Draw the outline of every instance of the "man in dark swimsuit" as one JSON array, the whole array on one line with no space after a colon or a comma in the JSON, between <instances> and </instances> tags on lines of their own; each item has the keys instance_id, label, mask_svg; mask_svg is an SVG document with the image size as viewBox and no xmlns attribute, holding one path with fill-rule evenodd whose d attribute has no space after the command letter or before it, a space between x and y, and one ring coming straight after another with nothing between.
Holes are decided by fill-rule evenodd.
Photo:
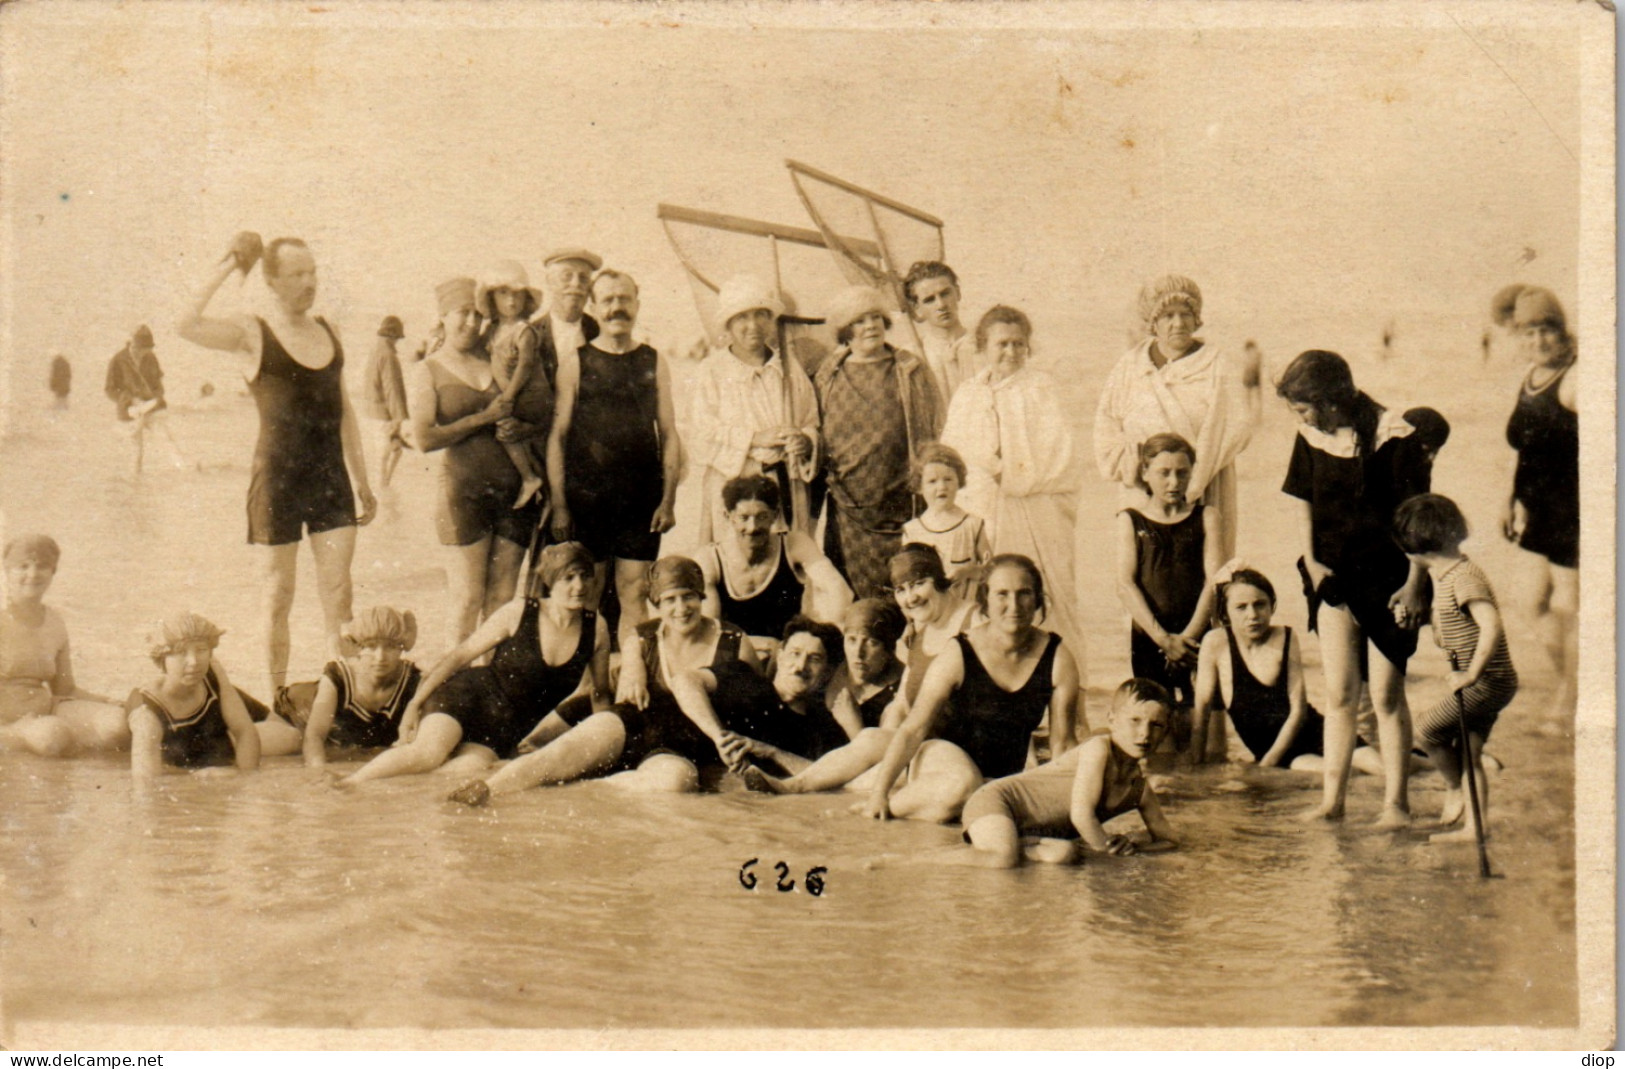
<instances>
[{"instance_id":1,"label":"man in dark swimsuit","mask_svg":"<svg viewBox=\"0 0 1625 1069\"><path fill-rule=\"evenodd\" d=\"M553 538L580 541L595 558L598 589L602 590L611 560L619 602L621 646L627 648L633 629L647 617L647 570L659 553L660 535L675 525L674 504L679 475L680 451L668 372L657 351L631 336L639 309L637 282L624 273L606 269L592 282L592 303L603 330L596 339L580 347L576 364L561 366L556 383L556 407L547 446L547 472L552 502Z\"/></svg>"}]
</instances>

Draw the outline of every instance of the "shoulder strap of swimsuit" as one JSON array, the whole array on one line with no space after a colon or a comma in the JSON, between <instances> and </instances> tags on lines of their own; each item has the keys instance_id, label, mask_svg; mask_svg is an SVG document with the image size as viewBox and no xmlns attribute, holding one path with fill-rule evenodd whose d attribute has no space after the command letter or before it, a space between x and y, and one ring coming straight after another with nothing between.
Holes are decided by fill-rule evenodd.
<instances>
[{"instance_id":1,"label":"shoulder strap of swimsuit","mask_svg":"<svg viewBox=\"0 0 1625 1069\"><path fill-rule=\"evenodd\" d=\"M322 326L330 339L333 347L333 357L332 362L342 368L343 352L342 344L337 334L323 317L317 315L314 320Z\"/></svg>"},{"instance_id":2,"label":"shoulder strap of swimsuit","mask_svg":"<svg viewBox=\"0 0 1625 1069\"><path fill-rule=\"evenodd\" d=\"M1054 664L1056 652L1061 644L1061 635L1051 631L1046 646L1032 674L1029 678L1029 682L1037 681L1040 686L1053 687Z\"/></svg>"},{"instance_id":3,"label":"shoulder strap of swimsuit","mask_svg":"<svg viewBox=\"0 0 1625 1069\"><path fill-rule=\"evenodd\" d=\"M573 658L590 659L596 650L596 613L591 610L585 610L582 615L581 622L581 631L579 636L577 649Z\"/></svg>"}]
</instances>

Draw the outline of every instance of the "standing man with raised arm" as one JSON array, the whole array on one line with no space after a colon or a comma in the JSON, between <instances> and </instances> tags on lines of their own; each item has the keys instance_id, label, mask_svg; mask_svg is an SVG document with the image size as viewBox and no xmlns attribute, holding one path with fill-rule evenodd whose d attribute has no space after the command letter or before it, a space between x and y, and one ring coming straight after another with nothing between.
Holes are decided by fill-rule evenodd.
<instances>
[{"instance_id":1,"label":"standing man with raised arm","mask_svg":"<svg viewBox=\"0 0 1625 1069\"><path fill-rule=\"evenodd\" d=\"M602 326L598 338L580 347L577 362L559 368L554 419L547 446L547 477L552 499L552 531L556 541L577 540L596 560L597 589L602 590L609 564L614 562L621 648L628 648L635 627L647 617L647 570L658 555L660 535L673 527L680 454L668 368L654 348L632 337L639 309L638 285L630 275L606 269L591 283L592 308Z\"/></svg>"},{"instance_id":2,"label":"standing man with raised arm","mask_svg":"<svg viewBox=\"0 0 1625 1069\"><path fill-rule=\"evenodd\" d=\"M368 480L358 423L343 384L343 349L336 334L323 318L309 316L316 292L316 264L307 244L298 238L278 238L263 247L263 276L275 299L268 320L251 314L215 319L204 314L216 291L233 270L249 271L260 258L262 247L257 233L240 233L177 324L177 333L195 345L236 354L261 417L248 494L249 543L267 546L266 605L269 618L267 665L273 698L285 686L290 652L289 617L295 592L297 547L308 532L315 563L330 657L342 656L341 629L352 620L350 570L358 525L369 523L377 508Z\"/></svg>"}]
</instances>

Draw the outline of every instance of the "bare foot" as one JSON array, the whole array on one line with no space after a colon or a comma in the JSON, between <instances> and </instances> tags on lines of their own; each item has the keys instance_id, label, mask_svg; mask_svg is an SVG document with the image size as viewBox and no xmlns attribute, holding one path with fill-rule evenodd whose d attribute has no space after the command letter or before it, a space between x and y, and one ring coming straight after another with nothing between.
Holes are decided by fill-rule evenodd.
<instances>
[{"instance_id":1,"label":"bare foot","mask_svg":"<svg viewBox=\"0 0 1625 1069\"><path fill-rule=\"evenodd\" d=\"M1339 804L1322 803L1321 805L1300 814L1297 819L1306 823L1313 823L1319 821L1341 821L1343 817L1343 805Z\"/></svg>"},{"instance_id":2,"label":"bare foot","mask_svg":"<svg viewBox=\"0 0 1625 1069\"><path fill-rule=\"evenodd\" d=\"M1429 842L1446 843L1462 842L1469 843L1475 842L1477 837L1474 830L1470 825L1455 830L1435 833L1429 837ZM1484 837L1486 841L1490 840L1487 832Z\"/></svg>"},{"instance_id":3,"label":"bare foot","mask_svg":"<svg viewBox=\"0 0 1625 1069\"><path fill-rule=\"evenodd\" d=\"M1455 791L1447 791L1438 822L1441 827L1451 827L1462 820L1465 812L1465 796L1460 790Z\"/></svg>"},{"instance_id":4,"label":"bare foot","mask_svg":"<svg viewBox=\"0 0 1625 1069\"><path fill-rule=\"evenodd\" d=\"M484 780L476 779L467 783L448 795L447 800L471 807L481 807L489 804L491 793L489 786Z\"/></svg>"},{"instance_id":5,"label":"bare foot","mask_svg":"<svg viewBox=\"0 0 1625 1069\"><path fill-rule=\"evenodd\" d=\"M521 486L518 495L512 508L516 509L523 508L543 487L542 479L535 477L528 478L522 478Z\"/></svg>"},{"instance_id":6,"label":"bare foot","mask_svg":"<svg viewBox=\"0 0 1625 1069\"><path fill-rule=\"evenodd\" d=\"M1026 859L1037 862L1066 865L1078 863L1081 859L1081 852L1076 841L1049 838L1044 838L1025 846L1023 852Z\"/></svg>"},{"instance_id":7,"label":"bare foot","mask_svg":"<svg viewBox=\"0 0 1625 1069\"><path fill-rule=\"evenodd\" d=\"M1408 828L1412 821L1411 814L1407 811L1394 806L1385 806L1379 816L1371 825L1373 829L1380 831L1393 831Z\"/></svg>"}]
</instances>

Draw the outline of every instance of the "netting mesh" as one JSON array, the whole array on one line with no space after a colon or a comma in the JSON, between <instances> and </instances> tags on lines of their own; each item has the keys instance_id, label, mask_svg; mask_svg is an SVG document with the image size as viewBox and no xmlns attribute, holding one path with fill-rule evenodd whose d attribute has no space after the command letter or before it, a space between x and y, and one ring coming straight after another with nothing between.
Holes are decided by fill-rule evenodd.
<instances>
[{"instance_id":1,"label":"netting mesh","mask_svg":"<svg viewBox=\"0 0 1625 1069\"><path fill-rule=\"evenodd\" d=\"M792 166L791 176L811 217L828 243L849 283L888 286L895 290L910 266L920 260L942 260L945 250L940 226L889 206L880 201Z\"/></svg>"}]
</instances>

